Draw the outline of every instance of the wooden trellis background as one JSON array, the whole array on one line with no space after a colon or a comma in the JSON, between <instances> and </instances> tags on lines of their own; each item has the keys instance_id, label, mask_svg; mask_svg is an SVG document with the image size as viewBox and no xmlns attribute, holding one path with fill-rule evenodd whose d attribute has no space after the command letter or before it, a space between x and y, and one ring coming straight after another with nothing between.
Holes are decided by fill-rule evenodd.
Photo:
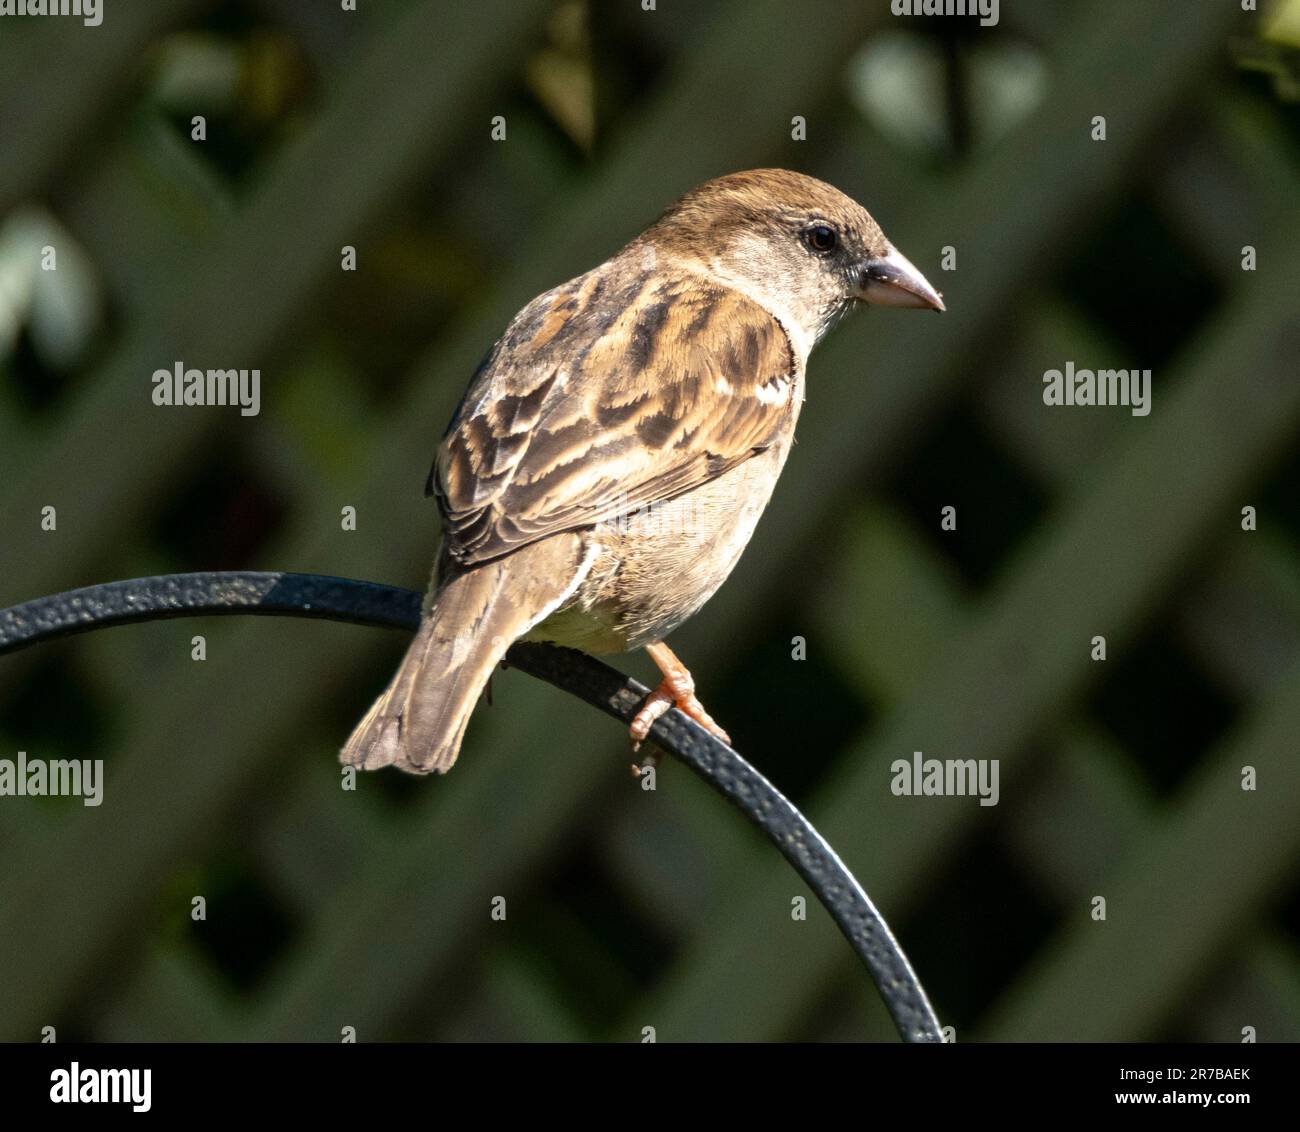
<instances>
[{"instance_id":1,"label":"wooden trellis background","mask_svg":"<svg viewBox=\"0 0 1300 1132\"><path fill-rule=\"evenodd\" d=\"M102 27L10 20L0 27L0 217L52 217L98 279L104 315L82 357L51 366L21 334L0 365L0 606L112 577L237 566L333 573L420 586L436 541L434 511L419 492L432 447L483 350L528 297L606 256L685 187L727 170L781 163L823 176L861 198L949 300L944 318L875 313L847 321L815 354L798 448L742 568L679 642L741 750L797 800L872 892L959 1039L1194 1039L1300 1040L1300 223L1296 108L1233 60L1260 25L1230 0L1003 2L998 35L1036 50L1047 76L1041 102L999 140L928 159L885 138L845 94L847 64L876 36L938 29L893 19L886 1L593 4L588 42L566 58L583 3L362 1L355 15L283 0L106 2ZM215 1039L461 1038L658 1040L889 1037L888 1019L826 916L791 919L796 877L705 788L669 766L652 796L627 777L625 742L608 721L508 672L447 780L364 779L359 793L341 792L333 753L399 654L401 641L354 627L267 621L158 624L92 635L0 663L0 756L104 758L109 774L102 808L0 799L0 1038ZM262 368L263 416L151 407L148 375L175 363ZM1154 368L1153 414L1044 408L1040 374L1065 363ZM1001 803L892 797L888 766L912 753L1001 760ZM168 74L173 53L215 41L239 62L238 114L196 84L193 112L211 115L207 145L193 143ZM563 91L596 90L592 146L544 76L575 74ZM983 32L948 50L954 115L962 116L962 61ZM938 531L939 506L958 507L957 534ZM342 246L358 247L360 271L340 272ZM957 248L958 271L937 271L942 247ZM192 634L207 636L208 660L190 661ZM1259 248L1259 271L1241 271L1242 246ZM808 118L808 141L790 140L791 116ZM489 141L494 114L507 117L508 141ZM1259 531L1241 531L1244 505L1259 508ZM57 532L38 527L44 505L58 507ZM208 898L208 920L190 921L193 895ZM1094 895L1108 898L1104 925L1088 916ZM1089 659L1095 634L1106 635L1109 660Z\"/></svg>"}]
</instances>

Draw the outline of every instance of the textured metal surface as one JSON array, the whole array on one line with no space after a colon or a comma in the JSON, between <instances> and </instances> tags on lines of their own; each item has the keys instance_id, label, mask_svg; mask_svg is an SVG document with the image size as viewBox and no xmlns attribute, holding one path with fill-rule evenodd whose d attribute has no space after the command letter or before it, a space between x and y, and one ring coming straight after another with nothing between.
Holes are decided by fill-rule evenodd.
<instances>
[{"instance_id":1,"label":"textured metal surface","mask_svg":"<svg viewBox=\"0 0 1300 1132\"><path fill-rule=\"evenodd\" d=\"M58 637L113 625L194 615L266 614L325 619L385 627L415 629L422 596L413 591L369 582L324 576L266 572L206 572L152 577L108 583L42 598L0 611L0 654ZM890 930L858 882L828 844L793 804L738 754L681 714L672 710L655 724L650 736L664 750L690 767L762 830L813 891L867 967L904 1042L941 1042L939 1025L924 990ZM581 652L537 644L517 644L508 653L509 664L566 691L623 722L630 721L649 689Z\"/></svg>"}]
</instances>

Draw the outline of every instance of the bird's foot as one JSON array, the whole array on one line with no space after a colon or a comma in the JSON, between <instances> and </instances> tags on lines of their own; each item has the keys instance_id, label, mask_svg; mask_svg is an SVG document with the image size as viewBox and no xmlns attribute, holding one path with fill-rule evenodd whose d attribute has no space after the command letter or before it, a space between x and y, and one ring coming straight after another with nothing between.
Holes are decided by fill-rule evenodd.
<instances>
[{"instance_id":1,"label":"bird's foot","mask_svg":"<svg viewBox=\"0 0 1300 1132\"><path fill-rule=\"evenodd\" d=\"M630 725L630 734L636 750L647 736L654 723L671 708L675 707L723 742L730 745L729 735L710 717L696 696L694 682L688 670L662 641L646 647L647 651L663 673L663 681L647 698Z\"/></svg>"}]
</instances>

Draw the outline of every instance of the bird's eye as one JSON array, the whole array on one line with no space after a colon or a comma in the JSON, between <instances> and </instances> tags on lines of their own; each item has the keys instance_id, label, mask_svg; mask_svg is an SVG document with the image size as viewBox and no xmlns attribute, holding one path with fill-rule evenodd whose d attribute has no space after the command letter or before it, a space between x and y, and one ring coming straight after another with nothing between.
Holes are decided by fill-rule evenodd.
<instances>
[{"instance_id":1,"label":"bird's eye","mask_svg":"<svg viewBox=\"0 0 1300 1132\"><path fill-rule=\"evenodd\" d=\"M825 254L834 250L838 243L838 236L834 229L825 225L817 225L808 229L804 235L809 247L814 251L820 254Z\"/></svg>"}]
</instances>

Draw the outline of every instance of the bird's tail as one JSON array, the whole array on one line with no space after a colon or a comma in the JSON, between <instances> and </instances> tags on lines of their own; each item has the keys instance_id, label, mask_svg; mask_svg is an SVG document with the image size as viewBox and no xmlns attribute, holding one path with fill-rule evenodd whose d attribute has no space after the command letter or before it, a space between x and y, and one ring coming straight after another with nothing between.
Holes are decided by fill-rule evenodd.
<instances>
[{"instance_id":1,"label":"bird's tail","mask_svg":"<svg viewBox=\"0 0 1300 1132\"><path fill-rule=\"evenodd\" d=\"M523 548L505 558L458 573L445 582L424 614L418 631L392 680L358 725L340 753L341 762L369 770L392 764L411 773L445 773L455 762L471 714L493 670L512 643L561 604L581 580L581 543L576 535L564 533Z\"/></svg>"}]
</instances>

